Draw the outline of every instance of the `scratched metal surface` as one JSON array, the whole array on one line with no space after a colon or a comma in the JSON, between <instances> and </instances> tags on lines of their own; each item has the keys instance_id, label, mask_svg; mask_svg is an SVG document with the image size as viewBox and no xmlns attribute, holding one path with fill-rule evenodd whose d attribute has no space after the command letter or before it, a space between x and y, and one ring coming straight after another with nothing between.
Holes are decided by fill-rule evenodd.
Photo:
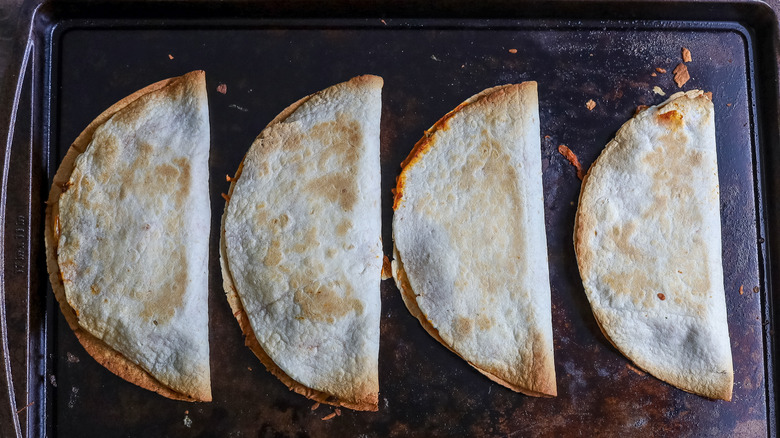
<instances>
[{"instance_id":1,"label":"scratched metal surface","mask_svg":"<svg viewBox=\"0 0 780 438\"><path fill-rule=\"evenodd\" d=\"M42 118L51 134L50 149L37 158L51 176L70 143L93 118L117 100L150 83L196 69L206 70L209 94L212 143L210 163L212 223L210 269L210 327L213 403L193 404L168 400L120 380L95 362L83 350L49 297L51 367L47 382L50 432L57 436L467 436L687 435L704 436L764 436L767 432L765 365L762 325L760 282L753 130L749 33L735 24L632 22L505 21L465 20L442 22L383 20L333 22L290 20L267 25L265 21L182 26L77 18L57 23L51 40L50 77L41 79L51 94L51 108ZM558 398L544 399L522 396L489 381L428 336L404 306L393 281L383 281L380 364L380 411L372 414L341 410L341 416L322 421L333 409L324 405L312 411L312 402L289 391L269 374L246 347L222 293L217 251L219 218L224 206L225 174L232 174L255 136L280 110L301 97L364 72L384 77L381 149L385 254L391 254L391 189L400 164L425 129L467 97L489 86L535 79L539 84L545 210L552 295ZM567 144L588 167L622 124L631 117L637 105L653 105L666 99L651 91L656 84L668 94L678 91L670 73L651 76L657 66L670 71L679 63L683 45L694 53L689 68L692 79L682 88L712 90L715 101L723 231L724 278L735 373L734 401L711 401L680 391L632 368L599 332L581 286L571 241L579 182L572 167L557 152L558 144ZM33 198L43 200L48 187L32 187ZM46 291L44 271L34 287ZM591 112L584 105L590 98L597 104ZM228 86L225 95L216 91L219 83ZM40 252L42 238L32 242Z\"/></svg>"}]
</instances>

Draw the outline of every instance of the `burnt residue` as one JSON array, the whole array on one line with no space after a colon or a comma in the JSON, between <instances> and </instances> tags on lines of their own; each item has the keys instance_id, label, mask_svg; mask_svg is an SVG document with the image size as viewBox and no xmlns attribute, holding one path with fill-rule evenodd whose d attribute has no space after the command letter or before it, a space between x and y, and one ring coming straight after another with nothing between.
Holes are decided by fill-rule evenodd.
<instances>
[{"instance_id":1,"label":"burnt residue","mask_svg":"<svg viewBox=\"0 0 780 438\"><path fill-rule=\"evenodd\" d=\"M756 225L745 40L739 32L726 29L686 29L684 24L627 27L607 21L595 26L552 20L489 28L480 20L451 22L451 26L411 28L395 19L356 27L317 27L290 20L290 25L238 27L212 22L209 28L187 27L172 31L135 22L111 28L112 21L70 20L52 47L57 57L51 89L59 103L54 115L57 144L52 152L54 165L85 125L109 105L150 83L197 69L207 71L211 126L210 187L211 191L210 326L213 402L194 404L169 400L120 380L87 356L61 317L56 320L55 341L57 388L52 386L57 436L270 436L275 437L362 436L571 436L581 434L666 436L708 434L727 436L747 431L761 433L766 420L760 294L737 292L743 283L747 292L759 284ZM384 77L381 147L384 252L391 257L392 189L402 161L427 128L464 100L489 86L535 79L539 84L544 189L558 398L530 398L495 384L430 337L407 310L392 280L382 282L379 412L342 411L342 415L323 421L334 409L324 405L312 411L313 402L291 391L270 374L243 344L243 337L224 297L217 252L226 174L232 175L254 139L274 116L301 97L367 72ZM651 75L658 66L670 72L678 62L682 45L692 50L691 79L684 89L701 88L714 93L721 188L725 282L735 369L734 402L713 402L679 390L629 367L629 362L610 345L595 322L580 282L572 243L573 226L580 183L570 164L556 150L561 143L573 149L586 170L639 104L654 105L664 100L651 91L655 84L668 91L676 89L671 73ZM584 105L590 98L599 103L591 112ZM215 90L222 82L231 91L225 95ZM68 352L81 358L78 363L67 362ZM69 404L74 387L79 395Z\"/></svg>"}]
</instances>

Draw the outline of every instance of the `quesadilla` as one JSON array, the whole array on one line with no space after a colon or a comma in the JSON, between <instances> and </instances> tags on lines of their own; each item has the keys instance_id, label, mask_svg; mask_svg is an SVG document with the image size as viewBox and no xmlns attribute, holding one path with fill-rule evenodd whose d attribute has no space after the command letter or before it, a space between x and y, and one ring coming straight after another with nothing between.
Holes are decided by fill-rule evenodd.
<instances>
[{"instance_id":1,"label":"quesadilla","mask_svg":"<svg viewBox=\"0 0 780 438\"><path fill-rule=\"evenodd\" d=\"M397 183L393 226L394 248L393 275L408 309L432 336L490 379L513 390L534 396L555 396L557 392L554 372L550 294L543 206L541 153L537 90L535 81L490 88L468 99L438 121L417 144L404 162Z\"/></svg>"},{"instance_id":2,"label":"quesadilla","mask_svg":"<svg viewBox=\"0 0 780 438\"><path fill-rule=\"evenodd\" d=\"M607 338L617 349L642 369L680 389L714 399L731 400L733 374L723 281L718 176L713 104L701 90L675 94L662 104L645 109L623 125L592 166L583 183L576 219L574 243L583 284L596 320Z\"/></svg>"},{"instance_id":3,"label":"quesadilla","mask_svg":"<svg viewBox=\"0 0 780 438\"><path fill-rule=\"evenodd\" d=\"M230 304L246 338L246 343L268 369L292 390L319 402L361 410L378 410L378 365L381 269L382 265L380 190L379 134L382 78L374 76L360 76L301 99L286 109L263 130L251 146L232 181L222 222L221 257L224 287Z\"/></svg>"},{"instance_id":4,"label":"quesadilla","mask_svg":"<svg viewBox=\"0 0 780 438\"><path fill-rule=\"evenodd\" d=\"M135 384L176 400L211 401L208 332L207 271L210 212L208 185L209 126L204 72L196 71L180 77L159 81L119 101L91 122L70 147L55 176L47 203L45 233L48 269L52 287L67 322L89 354L115 374Z\"/></svg>"}]
</instances>

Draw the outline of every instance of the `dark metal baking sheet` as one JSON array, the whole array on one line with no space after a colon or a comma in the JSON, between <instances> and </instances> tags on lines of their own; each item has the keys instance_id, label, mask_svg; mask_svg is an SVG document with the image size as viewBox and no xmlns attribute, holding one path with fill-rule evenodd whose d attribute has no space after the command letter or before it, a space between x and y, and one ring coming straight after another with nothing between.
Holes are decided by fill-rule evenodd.
<instances>
[{"instance_id":1,"label":"dark metal baking sheet","mask_svg":"<svg viewBox=\"0 0 780 438\"><path fill-rule=\"evenodd\" d=\"M777 15L766 5L751 3L643 3L555 2L551 5L487 2L482 9L457 4L419 8L342 4L304 8L245 4L116 3L112 5L56 2L37 8L12 122L15 132L3 156L4 271L2 281L3 377L15 393L0 404L20 413L0 416L0 432L14 436L14 417L23 436L556 436L638 434L646 435L753 436L774 435L773 307L769 255L776 225L767 218L775 209L777 150ZM301 97L364 72L384 76L381 150L385 254L391 254L391 190L402 160L427 127L467 97L492 85L535 79L539 84L545 210L552 293L558 398L539 399L516 394L486 379L428 336L404 306L392 281L383 281L380 365L380 411L372 414L341 409L341 416L323 422L331 407L312 408L313 402L291 392L269 374L246 347L223 296L216 249L225 173L231 175L255 136L281 109ZM214 403L192 404L168 400L118 379L88 357L68 328L51 296L43 261L42 212L51 177L69 144L96 115L119 99L152 82L196 69L207 71L212 135L210 166L212 213L210 276L210 334ZM699 88L714 92L720 177L725 286L735 373L734 401L716 402L682 392L632 368L599 332L582 289L571 242L579 183L571 167L556 151L564 143L588 166L637 107L665 100L651 90L657 84L668 94L678 91L670 73L651 76L657 66L671 71L679 62L683 45L694 53L685 90ZM584 107L589 98L598 104L591 112ZM226 94L217 92L218 84L227 84Z\"/></svg>"}]
</instances>

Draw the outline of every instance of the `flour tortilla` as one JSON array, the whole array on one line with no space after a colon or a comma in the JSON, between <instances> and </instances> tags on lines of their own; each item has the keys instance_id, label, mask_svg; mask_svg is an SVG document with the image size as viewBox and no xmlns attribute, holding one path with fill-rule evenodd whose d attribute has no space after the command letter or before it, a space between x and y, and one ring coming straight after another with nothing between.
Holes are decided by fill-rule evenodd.
<instances>
[{"instance_id":1,"label":"flour tortilla","mask_svg":"<svg viewBox=\"0 0 780 438\"><path fill-rule=\"evenodd\" d=\"M272 373L293 390L317 401L359 410L378 410L378 365L381 269L382 265L380 191L379 130L382 79L375 76L360 76L302 99L285 110L264 129L252 145L232 182L223 219L221 254L224 287L230 304L246 338L247 344Z\"/></svg>"},{"instance_id":2,"label":"flour tortilla","mask_svg":"<svg viewBox=\"0 0 780 438\"><path fill-rule=\"evenodd\" d=\"M470 98L435 124L418 143L405 162L397 186L393 232L395 248L393 274L407 307L433 337L492 380L516 391L535 396L553 396L557 394L554 369L550 295L541 172L540 134L536 82L526 82L488 89Z\"/></svg>"},{"instance_id":3,"label":"flour tortilla","mask_svg":"<svg viewBox=\"0 0 780 438\"><path fill-rule=\"evenodd\" d=\"M596 319L607 338L627 357L649 373L683 390L714 399L731 400L733 375L723 282L718 177L713 105L701 90L673 94L666 102L642 111L622 127L591 168L583 184L575 225L575 246L582 280Z\"/></svg>"},{"instance_id":4,"label":"flour tortilla","mask_svg":"<svg viewBox=\"0 0 780 438\"><path fill-rule=\"evenodd\" d=\"M45 227L47 265L53 290L68 323L88 353L109 370L132 383L176 400L211 401L208 332L207 270L210 211L208 187L209 122L204 72L197 71L155 83L119 101L95 119L75 140L56 173L47 203Z\"/></svg>"}]
</instances>

